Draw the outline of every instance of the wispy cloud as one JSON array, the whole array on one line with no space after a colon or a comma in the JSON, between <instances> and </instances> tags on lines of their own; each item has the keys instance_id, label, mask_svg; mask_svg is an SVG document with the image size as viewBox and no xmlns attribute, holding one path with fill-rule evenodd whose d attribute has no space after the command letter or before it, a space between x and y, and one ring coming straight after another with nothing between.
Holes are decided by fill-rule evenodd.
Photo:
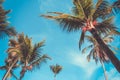
<instances>
[{"instance_id":1,"label":"wispy cloud","mask_svg":"<svg viewBox=\"0 0 120 80\"><path fill-rule=\"evenodd\" d=\"M120 80L120 73L119 75L113 67L110 71L107 71L108 79L109 80ZM98 80L104 80L104 75L103 75L99 77Z\"/></svg>"},{"instance_id":2,"label":"wispy cloud","mask_svg":"<svg viewBox=\"0 0 120 80\"><path fill-rule=\"evenodd\" d=\"M71 51L69 55L70 63L74 65L78 66L87 73L86 74L85 76L88 78L92 77L91 76L94 72L94 71L100 67L100 64L95 65L97 64L92 60L90 61L92 62L88 62L86 58L87 55L85 54L83 55L77 52L73 51Z\"/></svg>"},{"instance_id":3,"label":"wispy cloud","mask_svg":"<svg viewBox=\"0 0 120 80\"><path fill-rule=\"evenodd\" d=\"M65 1L57 0L38 0L38 1L40 5L39 7L41 12L44 12L49 11L47 12L52 11L59 11L57 10L65 12L69 12L70 9L72 4L72 1L69 0L64 0ZM65 4L63 3L68 3L68 1L69 1L69 4ZM59 6L60 6L60 7L59 8Z\"/></svg>"}]
</instances>

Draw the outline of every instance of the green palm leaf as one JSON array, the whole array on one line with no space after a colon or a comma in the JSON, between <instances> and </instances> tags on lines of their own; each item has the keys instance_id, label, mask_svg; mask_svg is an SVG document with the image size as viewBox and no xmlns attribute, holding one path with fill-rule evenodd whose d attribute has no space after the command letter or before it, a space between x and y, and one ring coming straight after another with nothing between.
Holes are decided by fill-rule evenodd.
<instances>
[{"instance_id":1,"label":"green palm leaf","mask_svg":"<svg viewBox=\"0 0 120 80\"><path fill-rule=\"evenodd\" d=\"M47 59L51 59L50 60L52 59L50 57L46 55L42 55L42 56L36 59L34 59L33 63L32 61L30 65L32 65L34 69L36 68L40 68L40 66L44 61L45 63Z\"/></svg>"},{"instance_id":2,"label":"green palm leaf","mask_svg":"<svg viewBox=\"0 0 120 80\"><path fill-rule=\"evenodd\" d=\"M10 10L4 10L1 4L0 6L0 37L3 38L6 36L15 36L17 32L15 31L14 27L10 27L8 22L7 21L7 16L6 15L12 11ZM3 1L2 0L2 2L3 2ZM0 3L1 3L1 2L0 1Z\"/></svg>"},{"instance_id":3,"label":"green palm leaf","mask_svg":"<svg viewBox=\"0 0 120 80\"><path fill-rule=\"evenodd\" d=\"M59 14L58 13L60 14L56 16L52 15L54 16L50 15L40 15L43 17L47 18L54 19L59 22L61 26L63 29L63 30L67 30L69 32L79 30L81 27L82 29L82 27L84 24L84 20L81 19L75 16L70 15L62 13L56 12L48 12L50 13L57 14L55 13Z\"/></svg>"},{"instance_id":4,"label":"green palm leaf","mask_svg":"<svg viewBox=\"0 0 120 80\"><path fill-rule=\"evenodd\" d=\"M85 32L82 31L79 42L79 49L81 49L81 46L84 41Z\"/></svg>"},{"instance_id":5,"label":"green palm leaf","mask_svg":"<svg viewBox=\"0 0 120 80\"><path fill-rule=\"evenodd\" d=\"M113 21L112 23L114 17L111 17L103 21L97 25L95 26L96 30L99 34L102 33L103 34L107 34L111 32L114 33L116 33L116 36L118 34L119 36L120 32L116 30L119 28L117 28L113 25Z\"/></svg>"}]
</instances>

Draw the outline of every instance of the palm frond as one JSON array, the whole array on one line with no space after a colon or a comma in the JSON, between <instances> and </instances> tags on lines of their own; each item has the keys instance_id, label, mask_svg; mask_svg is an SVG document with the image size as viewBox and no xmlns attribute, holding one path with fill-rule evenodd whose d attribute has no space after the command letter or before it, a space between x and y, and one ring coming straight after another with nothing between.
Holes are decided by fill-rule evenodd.
<instances>
[{"instance_id":1,"label":"palm frond","mask_svg":"<svg viewBox=\"0 0 120 80\"><path fill-rule=\"evenodd\" d=\"M6 0L0 0L0 6L4 1Z\"/></svg>"},{"instance_id":2,"label":"palm frond","mask_svg":"<svg viewBox=\"0 0 120 80\"><path fill-rule=\"evenodd\" d=\"M81 27L82 29L82 27L84 24L84 20L81 19L75 16L70 15L62 13L56 12L49 12L55 14L55 13L59 13L59 15L58 16L46 15L42 15L42 17L49 18L50 19L54 19L59 22L60 26L64 29L62 30L65 30L69 32L79 30Z\"/></svg>"},{"instance_id":3,"label":"palm frond","mask_svg":"<svg viewBox=\"0 0 120 80\"><path fill-rule=\"evenodd\" d=\"M19 44L24 43L24 33L20 34L19 35L18 33L17 38Z\"/></svg>"},{"instance_id":4,"label":"palm frond","mask_svg":"<svg viewBox=\"0 0 120 80\"><path fill-rule=\"evenodd\" d=\"M91 15L91 12L93 8L93 4L92 0L74 0L73 2L75 6L73 9L75 10L73 10L75 14L76 14L80 17L82 17L82 19L85 18L89 18L89 15Z\"/></svg>"},{"instance_id":5,"label":"palm frond","mask_svg":"<svg viewBox=\"0 0 120 80\"><path fill-rule=\"evenodd\" d=\"M87 55L87 59L89 63L92 55L93 57L94 49L91 49L90 53Z\"/></svg>"},{"instance_id":6,"label":"palm frond","mask_svg":"<svg viewBox=\"0 0 120 80\"><path fill-rule=\"evenodd\" d=\"M97 20L95 19L100 18L104 19L109 16L111 15L112 9L112 8L106 0L101 0L103 1L99 0L96 6L97 9L95 11L93 15L93 20Z\"/></svg>"},{"instance_id":7,"label":"palm frond","mask_svg":"<svg viewBox=\"0 0 120 80\"><path fill-rule=\"evenodd\" d=\"M75 6L74 8L73 6L73 12L78 16L83 19L84 18L86 18L86 15L82 6L79 0L73 0L73 2Z\"/></svg>"},{"instance_id":8,"label":"palm frond","mask_svg":"<svg viewBox=\"0 0 120 80\"><path fill-rule=\"evenodd\" d=\"M33 60L37 58L40 56L41 56L42 51L41 53L42 49L43 45L44 47L45 40L42 41L34 45L30 56L31 56L29 62L35 61Z\"/></svg>"},{"instance_id":9,"label":"palm frond","mask_svg":"<svg viewBox=\"0 0 120 80\"><path fill-rule=\"evenodd\" d=\"M82 27L83 25L84 27L84 21L80 19L76 18L75 18L71 17L73 18L68 18L60 19L56 20L60 23L60 26L62 29L67 31L68 32L77 31L81 29Z\"/></svg>"},{"instance_id":10,"label":"palm frond","mask_svg":"<svg viewBox=\"0 0 120 80\"><path fill-rule=\"evenodd\" d=\"M110 37L106 37L106 39L104 36L103 40L105 43L109 43L113 41L114 39L111 35Z\"/></svg>"},{"instance_id":11,"label":"palm frond","mask_svg":"<svg viewBox=\"0 0 120 80\"><path fill-rule=\"evenodd\" d=\"M22 34L20 39L18 41L20 40L22 41L21 42L20 47L21 45L20 51L21 49L21 53L23 57L22 56L23 60L22 58L23 61L29 60L30 56L29 55L31 54L32 50L31 38L27 37L29 36L24 36L24 34ZM20 37L20 36L19 35L19 37ZM22 39L24 40L22 40L21 39Z\"/></svg>"},{"instance_id":12,"label":"palm frond","mask_svg":"<svg viewBox=\"0 0 120 80\"><path fill-rule=\"evenodd\" d=\"M117 14L120 10L120 0L116 0L113 4L113 6L112 4L113 8Z\"/></svg>"},{"instance_id":13,"label":"palm frond","mask_svg":"<svg viewBox=\"0 0 120 80\"><path fill-rule=\"evenodd\" d=\"M113 24L112 21L114 17L111 17L103 21L97 25L95 27L98 33L101 34L102 33L103 34L107 34L111 32L118 34L120 33L120 32L117 31L118 27L117 29Z\"/></svg>"},{"instance_id":14,"label":"palm frond","mask_svg":"<svg viewBox=\"0 0 120 80\"><path fill-rule=\"evenodd\" d=\"M84 41L85 36L85 32L83 31L82 31L79 42L79 49L81 49L82 44Z\"/></svg>"},{"instance_id":15,"label":"palm frond","mask_svg":"<svg viewBox=\"0 0 120 80\"><path fill-rule=\"evenodd\" d=\"M92 56L96 63L97 64L99 59L97 55L97 50L94 49L93 54Z\"/></svg>"},{"instance_id":16,"label":"palm frond","mask_svg":"<svg viewBox=\"0 0 120 80\"><path fill-rule=\"evenodd\" d=\"M6 36L15 36L17 33L14 28L15 27L3 27L5 28L0 28L0 37L3 38Z\"/></svg>"},{"instance_id":17,"label":"palm frond","mask_svg":"<svg viewBox=\"0 0 120 80\"><path fill-rule=\"evenodd\" d=\"M17 48L8 48L7 52L9 56L10 55L14 57L19 57L17 56L22 57L21 51Z\"/></svg>"},{"instance_id":18,"label":"palm frond","mask_svg":"<svg viewBox=\"0 0 120 80\"><path fill-rule=\"evenodd\" d=\"M50 60L52 59L48 56L44 54L45 55L43 55L37 59L30 63L32 64L29 65L32 65L34 69L36 68L40 68L40 66L44 61L45 63L47 59L51 59Z\"/></svg>"},{"instance_id":19,"label":"palm frond","mask_svg":"<svg viewBox=\"0 0 120 80\"><path fill-rule=\"evenodd\" d=\"M15 36L17 32L16 32L14 28L9 26L9 23L7 21L7 14L10 13L11 10L4 10L2 6L0 4L0 37L3 38L6 36Z\"/></svg>"},{"instance_id":20,"label":"palm frond","mask_svg":"<svg viewBox=\"0 0 120 80\"><path fill-rule=\"evenodd\" d=\"M70 17L71 15L63 13L57 12L47 12L50 14L46 15L41 15L41 17L44 17L50 19L62 19Z\"/></svg>"},{"instance_id":21,"label":"palm frond","mask_svg":"<svg viewBox=\"0 0 120 80\"><path fill-rule=\"evenodd\" d=\"M6 66L0 66L0 70L5 70L6 68Z\"/></svg>"},{"instance_id":22,"label":"palm frond","mask_svg":"<svg viewBox=\"0 0 120 80\"><path fill-rule=\"evenodd\" d=\"M41 50L41 48L44 46L45 40L42 41L34 45L33 51L33 55L35 53L41 53L42 48Z\"/></svg>"},{"instance_id":23,"label":"palm frond","mask_svg":"<svg viewBox=\"0 0 120 80\"><path fill-rule=\"evenodd\" d=\"M90 42L91 43L95 44L96 43L95 39L91 36L85 35L86 40Z\"/></svg>"},{"instance_id":24,"label":"palm frond","mask_svg":"<svg viewBox=\"0 0 120 80\"><path fill-rule=\"evenodd\" d=\"M23 68L22 69L20 73L20 79L18 80L22 80L22 79L25 75L26 70Z\"/></svg>"},{"instance_id":25,"label":"palm frond","mask_svg":"<svg viewBox=\"0 0 120 80\"><path fill-rule=\"evenodd\" d=\"M14 71L11 71L11 75L17 80L19 80L17 76L12 72Z\"/></svg>"},{"instance_id":26,"label":"palm frond","mask_svg":"<svg viewBox=\"0 0 120 80\"><path fill-rule=\"evenodd\" d=\"M87 50L92 48L93 46L94 45L90 45L82 49L82 52L83 54L86 53Z\"/></svg>"},{"instance_id":27,"label":"palm frond","mask_svg":"<svg viewBox=\"0 0 120 80\"><path fill-rule=\"evenodd\" d=\"M120 50L120 48L114 46L108 45L110 48L116 51ZM114 53L116 53L115 51Z\"/></svg>"}]
</instances>

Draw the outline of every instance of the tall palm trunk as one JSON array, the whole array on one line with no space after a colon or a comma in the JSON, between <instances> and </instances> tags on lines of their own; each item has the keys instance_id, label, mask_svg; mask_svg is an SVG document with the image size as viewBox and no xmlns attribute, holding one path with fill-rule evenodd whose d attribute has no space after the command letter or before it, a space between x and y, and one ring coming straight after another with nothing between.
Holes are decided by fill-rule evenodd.
<instances>
[{"instance_id":1,"label":"tall palm trunk","mask_svg":"<svg viewBox=\"0 0 120 80\"><path fill-rule=\"evenodd\" d=\"M24 70L20 76L20 79L18 80L22 80L23 76L24 77L26 70Z\"/></svg>"},{"instance_id":2,"label":"tall palm trunk","mask_svg":"<svg viewBox=\"0 0 120 80\"><path fill-rule=\"evenodd\" d=\"M21 80L22 80L23 76L24 77L26 70L27 72L26 68L28 64L28 62L26 58L24 66L21 72L20 79Z\"/></svg>"},{"instance_id":3,"label":"tall palm trunk","mask_svg":"<svg viewBox=\"0 0 120 80\"><path fill-rule=\"evenodd\" d=\"M115 67L120 74L120 62L117 58L112 51L112 49L111 51L108 47L103 41L98 34L95 29L91 29L90 31L92 35L98 43L99 45L103 50L111 61L112 63Z\"/></svg>"},{"instance_id":4,"label":"tall palm trunk","mask_svg":"<svg viewBox=\"0 0 120 80\"><path fill-rule=\"evenodd\" d=\"M17 80L19 80L17 76L11 71L12 76Z\"/></svg>"},{"instance_id":5,"label":"tall palm trunk","mask_svg":"<svg viewBox=\"0 0 120 80\"><path fill-rule=\"evenodd\" d=\"M2 80L6 80L6 79L8 75L12 69L14 65L15 65L18 60L18 58L16 58L7 71L4 76Z\"/></svg>"},{"instance_id":6,"label":"tall palm trunk","mask_svg":"<svg viewBox=\"0 0 120 80\"><path fill-rule=\"evenodd\" d=\"M54 80L56 80L56 74L54 74Z\"/></svg>"},{"instance_id":7,"label":"tall palm trunk","mask_svg":"<svg viewBox=\"0 0 120 80\"><path fill-rule=\"evenodd\" d=\"M104 72L105 80L108 80L108 78L105 68L103 61L101 61L102 67Z\"/></svg>"}]
</instances>

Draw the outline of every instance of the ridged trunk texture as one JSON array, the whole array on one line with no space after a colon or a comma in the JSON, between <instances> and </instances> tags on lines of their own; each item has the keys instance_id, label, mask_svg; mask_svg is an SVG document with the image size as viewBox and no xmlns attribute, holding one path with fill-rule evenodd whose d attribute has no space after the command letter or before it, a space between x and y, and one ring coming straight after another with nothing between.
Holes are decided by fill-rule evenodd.
<instances>
[{"instance_id":1,"label":"ridged trunk texture","mask_svg":"<svg viewBox=\"0 0 120 80\"><path fill-rule=\"evenodd\" d=\"M2 80L6 80L6 79L8 75L12 69L14 65L15 65L18 60L18 59L17 57L14 61L5 74Z\"/></svg>"},{"instance_id":2,"label":"ridged trunk texture","mask_svg":"<svg viewBox=\"0 0 120 80\"><path fill-rule=\"evenodd\" d=\"M120 62L114 54L110 48L109 50L109 48L103 41L98 34L95 29L91 29L90 31L92 35L98 43L100 47L101 47L108 57L112 63L119 73L120 73Z\"/></svg>"}]
</instances>

